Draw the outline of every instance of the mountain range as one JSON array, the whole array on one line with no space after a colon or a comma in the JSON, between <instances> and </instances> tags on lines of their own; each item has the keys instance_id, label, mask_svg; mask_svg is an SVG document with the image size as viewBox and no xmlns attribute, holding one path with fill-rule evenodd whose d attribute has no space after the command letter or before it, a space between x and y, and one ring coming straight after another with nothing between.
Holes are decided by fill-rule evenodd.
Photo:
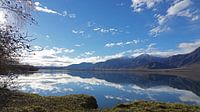
<instances>
[{"instance_id":1,"label":"mountain range","mask_svg":"<svg viewBox=\"0 0 200 112\"><path fill-rule=\"evenodd\" d=\"M92 63L87 63L73 64L69 66L66 67L66 69L73 70L95 70L114 69L136 69L140 68L145 69L165 69L178 68L195 64L200 64L200 47L198 48L192 52L187 54L174 55L169 57L159 57L146 54L143 54L137 57L133 57L129 58L130 57L124 57L113 59L108 60L104 62L99 62L94 64Z\"/></svg>"}]
</instances>

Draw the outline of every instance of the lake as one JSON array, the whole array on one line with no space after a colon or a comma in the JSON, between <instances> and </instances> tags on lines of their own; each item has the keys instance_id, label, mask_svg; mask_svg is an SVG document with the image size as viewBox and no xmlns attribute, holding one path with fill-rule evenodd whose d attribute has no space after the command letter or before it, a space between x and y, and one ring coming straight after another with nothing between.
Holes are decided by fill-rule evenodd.
<instances>
[{"instance_id":1,"label":"lake","mask_svg":"<svg viewBox=\"0 0 200 112\"><path fill-rule=\"evenodd\" d=\"M182 103L200 105L200 81L190 80L192 79L183 78L176 76L169 75L149 74L132 73L118 72L104 72L68 71L44 70L40 70L39 72L31 74L26 76L22 75L13 81L17 84L19 90L26 92L39 94L43 96L61 96L71 94L88 94L97 98L98 104L100 108L110 107L119 103L136 101L139 100L157 101L166 102L178 102Z\"/></svg>"}]
</instances>

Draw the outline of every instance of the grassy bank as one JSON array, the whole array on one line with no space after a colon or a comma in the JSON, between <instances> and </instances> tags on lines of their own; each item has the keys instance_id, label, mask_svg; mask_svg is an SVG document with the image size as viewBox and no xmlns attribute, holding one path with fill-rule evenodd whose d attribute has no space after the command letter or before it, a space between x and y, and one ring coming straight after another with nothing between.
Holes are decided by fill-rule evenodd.
<instances>
[{"instance_id":1,"label":"grassy bank","mask_svg":"<svg viewBox=\"0 0 200 112\"><path fill-rule=\"evenodd\" d=\"M141 101L136 102L127 104L120 104L115 107L114 108L105 110L105 112L200 112L200 107L198 106L191 106L183 104L169 103L153 102Z\"/></svg>"},{"instance_id":2,"label":"grassy bank","mask_svg":"<svg viewBox=\"0 0 200 112\"><path fill-rule=\"evenodd\" d=\"M45 97L34 94L30 94L18 92L16 91L10 91L6 89L0 89L0 112L81 112L86 111L91 112L96 111L97 107L97 103L95 98L91 96L85 95L71 95L59 97Z\"/></svg>"},{"instance_id":3,"label":"grassy bank","mask_svg":"<svg viewBox=\"0 0 200 112\"><path fill-rule=\"evenodd\" d=\"M191 106L182 104L168 103L152 102L140 101L128 104L120 104L110 109L106 109L101 111L97 109L98 106L95 98L91 96L85 95L70 95L59 97L45 97L34 94L21 93L21 92L14 91L10 91L6 89L0 89L0 112L103 112L154 112L200 112L200 107L198 106Z\"/></svg>"}]
</instances>

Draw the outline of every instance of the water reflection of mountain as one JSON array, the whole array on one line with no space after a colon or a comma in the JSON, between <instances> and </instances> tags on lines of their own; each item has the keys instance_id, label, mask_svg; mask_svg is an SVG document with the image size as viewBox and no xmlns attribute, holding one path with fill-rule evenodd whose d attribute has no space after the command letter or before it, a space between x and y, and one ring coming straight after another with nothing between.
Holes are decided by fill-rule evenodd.
<instances>
[{"instance_id":1,"label":"water reflection of mountain","mask_svg":"<svg viewBox=\"0 0 200 112\"><path fill-rule=\"evenodd\" d=\"M67 73L73 76L78 76L82 78L90 78L94 77L100 79L105 80L109 82L126 85L132 84L133 85L137 85L143 88L148 88L158 86L167 86L183 90L187 90L191 91L197 95L200 96L200 81L196 81L189 79L176 76L168 75L150 74L144 74L127 73L111 72L78 72L75 71Z\"/></svg>"}]
</instances>

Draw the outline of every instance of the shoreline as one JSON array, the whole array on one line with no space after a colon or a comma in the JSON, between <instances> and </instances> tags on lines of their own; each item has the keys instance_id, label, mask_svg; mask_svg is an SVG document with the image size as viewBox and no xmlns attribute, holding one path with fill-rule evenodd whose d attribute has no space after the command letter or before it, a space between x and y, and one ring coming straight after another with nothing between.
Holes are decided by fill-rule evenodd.
<instances>
[{"instance_id":1,"label":"shoreline","mask_svg":"<svg viewBox=\"0 0 200 112\"><path fill-rule=\"evenodd\" d=\"M68 112L72 112L70 111L77 112L100 112L98 111L107 112L128 112L132 111L137 112L153 112L151 111L162 112L200 112L200 105L190 105L179 103L156 102L154 101L137 101L130 103L121 103L116 105L111 108L104 108L102 109L98 108L97 102L95 97L89 95L79 94L70 95L62 96L41 96L36 94L19 92L20 91L13 91L6 89L4 89L0 88L0 97L1 95L0 104L0 111L3 112L19 112L23 111L30 112L61 112L59 111Z\"/></svg>"},{"instance_id":2,"label":"shoreline","mask_svg":"<svg viewBox=\"0 0 200 112\"><path fill-rule=\"evenodd\" d=\"M125 73L131 73L129 74L134 73L143 75L154 74L165 75L169 75L183 77L188 78L194 80L200 81L200 64L195 64L197 65L188 66L179 68L167 69L140 69L142 68L134 69L57 69L58 71L61 70L60 71L64 70L69 71L86 72L113 72L113 73L115 72L122 73L120 72ZM42 69L40 70L44 70L46 69ZM47 68L46 70L48 70ZM56 70L55 68L54 70Z\"/></svg>"}]
</instances>

